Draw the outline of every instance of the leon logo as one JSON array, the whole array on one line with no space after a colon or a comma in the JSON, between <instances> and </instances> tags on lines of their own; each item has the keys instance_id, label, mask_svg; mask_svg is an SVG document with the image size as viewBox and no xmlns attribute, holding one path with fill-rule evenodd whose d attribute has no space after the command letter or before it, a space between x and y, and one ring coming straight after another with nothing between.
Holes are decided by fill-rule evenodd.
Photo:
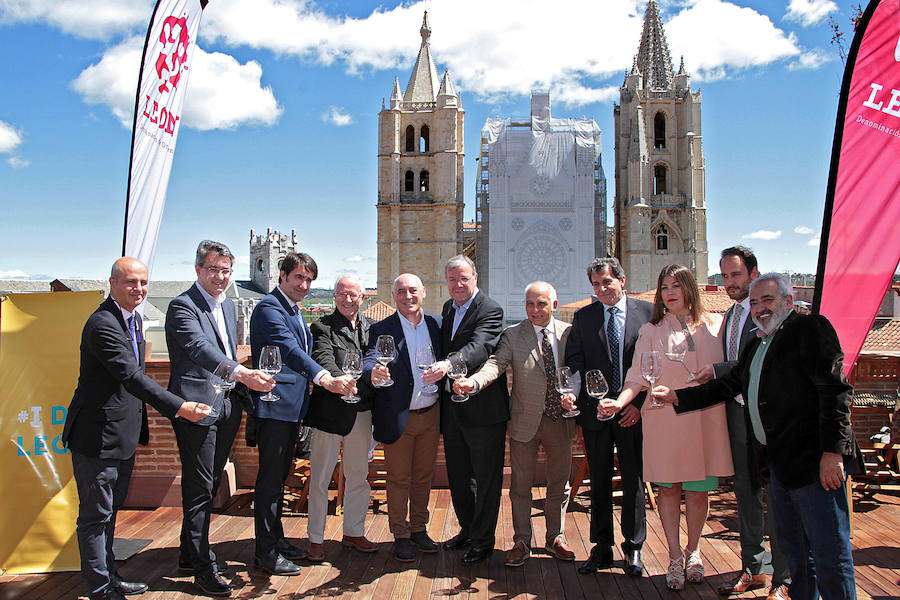
<instances>
[{"instance_id":1,"label":"leon logo","mask_svg":"<svg viewBox=\"0 0 900 600\"><path fill-rule=\"evenodd\" d=\"M162 29L159 40L165 50L160 53L156 61L156 71L161 83L158 88L161 94L169 91L169 84L171 84L173 92L177 86L187 59L187 55L190 38L187 27L186 17L177 18L169 15L163 22Z\"/></svg>"}]
</instances>

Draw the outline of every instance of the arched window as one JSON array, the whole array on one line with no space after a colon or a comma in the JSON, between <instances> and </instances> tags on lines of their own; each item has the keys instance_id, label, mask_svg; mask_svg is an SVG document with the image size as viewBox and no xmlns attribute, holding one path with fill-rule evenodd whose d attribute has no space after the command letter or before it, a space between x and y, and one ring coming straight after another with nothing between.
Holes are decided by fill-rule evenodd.
<instances>
[{"instance_id":1,"label":"arched window","mask_svg":"<svg viewBox=\"0 0 900 600\"><path fill-rule=\"evenodd\" d=\"M655 115L654 122L654 147L658 149L666 148L666 121L664 113L659 112Z\"/></svg>"},{"instance_id":2,"label":"arched window","mask_svg":"<svg viewBox=\"0 0 900 600\"><path fill-rule=\"evenodd\" d=\"M414 192L414 174L412 170L407 170L405 174L405 179L404 190L407 192Z\"/></svg>"},{"instance_id":3,"label":"arched window","mask_svg":"<svg viewBox=\"0 0 900 600\"><path fill-rule=\"evenodd\" d=\"M429 151L429 128L427 125L423 125L420 131L419 148L419 152L425 153Z\"/></svg>"},{"instance_id":4,"label":"arched window","mask_svg":"<svg viewBox=\"0 0 900 600\"><path fill-rule=\"evenodd\" d=\"M657 251L667 251L669 247L668 241L669 243L668 230L666 224L660 224L657 229L656 234L656 247Z\"/></svg>"},{"instance_id":5,"label":"arched window","mask_svg":"<svg viewBox=\"0 0 900 600\"><path fill-rule=\"evenodd\" d=\"M419 177L420 183L420 192L427 192L429 189L429 174L427 170L422 170Z\"/></svg>"},{"instance_id":6,"label":"arched window","mask_svg":"<svg viewBox=\"0 0 900 600\"><path fill-rule=\"evenodd\" d=\"M667 170L665 165L661 164L657 164L654 168L654 195L659 195L668 193L667 190Z\"/></svg>"},{"instance_id":7,"label":"arched window","mask_svg":"<svg viewBox=\"0 0 900 600\"><path fill-rule=\"evenodd\" d=\"M415 131L413 126L409 125L406 129L405 140L405 152L415 152Z\"/></svg>"}]
</instances>

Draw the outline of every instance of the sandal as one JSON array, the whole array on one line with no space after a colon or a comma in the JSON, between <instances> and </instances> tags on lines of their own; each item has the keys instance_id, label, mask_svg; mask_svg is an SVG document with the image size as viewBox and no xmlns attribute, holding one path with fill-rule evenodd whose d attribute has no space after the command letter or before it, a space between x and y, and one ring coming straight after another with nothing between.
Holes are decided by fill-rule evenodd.
<instances>
[{"instance_id":1,"label":"sandal","mask_svg":"<svg viewBox=\"0 0 900 600\"><path fill-rule=\"evenodd\" d=\"M671 590L683 590L685 581L684 559L683 555L675 559L670 559L670 562L666 576L666 586Z\"/></svg>"},{"instance_id":2,"label":"sandal","mask_svg":"<svg viewBox=\"0 0 900 600\"><path fill-rule=\"evenodd\" d=\"M694 583L701 583L703 580L705 572L703 563L700 555L699 548L688 555L685 568L687 581Z\"/></svg>"}]
</instances>

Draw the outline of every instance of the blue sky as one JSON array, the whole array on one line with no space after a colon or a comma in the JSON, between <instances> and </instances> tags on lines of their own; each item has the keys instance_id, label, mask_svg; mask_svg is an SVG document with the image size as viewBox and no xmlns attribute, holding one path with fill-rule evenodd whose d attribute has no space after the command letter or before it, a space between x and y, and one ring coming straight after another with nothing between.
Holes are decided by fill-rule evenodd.
<instances>
[{"instance_id":1,"label":"blue sky","mask_svg":"<svg viewBox=\"0 0 900 600\"><path fill-rule=\"evenodd\" d=\"M609 217L614 196L612 110L624 75L638 46L645 0L574 0L551 3L527 0L430 0L410 3L295 0L211 0L203 17L153 270L155 279L193 279L192 254L200 238L223 240L238 256L237 277L247 279L249 230L297 228L301 247L320 263L320 286L328 288L339 271L357 271L368 285L375 284L376 117L397 76L404 88L419 46L422 10L429 10L432 50L440 72L447 67L465 108L465 219L473 219L479 131L488 117L529 114L529 89L550 88L553 116L589 116L597 121L603 132L603 164L608 180ZM153 5L151 0L0 0L0 147L0 278L104 277L121 247L133 101L140 50ZM740 242L756 249L763 270L814 272L842 66L825 19L830 15L848 31L851 2L824 0L660 0L674 66L683 54L693 89L701 88L711 272L719 249Z\"/></svg>"}]
</instances>

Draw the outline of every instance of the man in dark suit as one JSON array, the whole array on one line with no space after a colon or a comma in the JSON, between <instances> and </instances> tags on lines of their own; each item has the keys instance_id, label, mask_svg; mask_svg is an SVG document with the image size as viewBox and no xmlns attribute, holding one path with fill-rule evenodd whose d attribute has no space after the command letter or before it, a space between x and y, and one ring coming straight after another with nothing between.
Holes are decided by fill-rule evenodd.
<instances>
[{"instance_id":1,"label":"man in dark suit","mask_svg":"<svg viewBox=\"0 0 900 600\"><path fill-rule=\"evenodd\" d=\"M79 510L76 530L81 558L81 573L91 599L120 600L124 595L139 594L147 589L147 584L122 581L116 572L113 545L116 515L127 495L137 443L145 445L150 441L145 402L151 405L168 418L181 417L195 422L203 418L209 413L209 405L184 401L161 387L144 373L145 349L140 315L134 311L145 300L148 289L148 272L145 265L135 258L123 257L114 262L109 281L111 294L88 319L83 330L78 384L67 412L62 441L71 452L79 499Z\"/></svg>"},{"instance_id":2,"label":"man in dark suit","mask_svg":"<svg viewBox=\"0 0 900 600\"><path fill-rule=\"evenodd\" d=\"M384 445L389 528L394 537L394 555L400 562L410 562L416 559L416 548L425 553L438 552L437 544L428 536L426 529L429 517L428 504L440 432L439 392L434 384L442 378L441 372L433 366L423 371L417 365L417 348L430 345L434 353L440 352L440 319L423 311L422 303L426 295L425 287L415 274L402 274L393 281L392 294L397 310L395 314L371 326L362 375L375 386L373 413L374 439ZM378 336L392 335L396 347L395 356L387 366L377 364L378 352L376 345Z\"/></svg>"},{"instance_id":3,"label":"man in dark suit","mask_svg":"<svg viewBox=\"0 0 900 600\"><path fill-rule=\"evenodd\" d=\"M310 428L310 488L308 502L308 538L307 561L320 562L325 558L323 545L328 503L328 489L339 455L345 480L343 515L343 545L364 552L375 552L377 546L365 537L365 516L369 505L368 458L372 434L372 389L367 385L358 385L359 402L350 403L320 387L314 388L305 422ZM368 344L370 327L373 321L359 312L366 294L358 275L346 274L337 278L333 294L335 310L312 324L310 328L314 339L312 358L335 376L343 375L343 361L349 351L364 351Z\"/></svg>"},{"instance_id":4,"label":"man in dark suit","mask_svg":"<svg viewBox=\"0 0 900 600\"><path fill-rule=\"evenodd\" d=\"M767 576L762 572L765 547L764 506L762 488L754 489L751 482L750 463L747 451L748 446L747 431L744 415L744 397L739 394L725 403L729 434L734 467L734 488L740 532L742 565L741 573L735 580L718 587L721 595L736 595L766 586ZM696 375L699 383L725 376L737 363L738 357L755 338L758 328L750 317L749 288L759 275L757 259L751 250L742 246L733 246L722 251L719 265L726 291L734 303L727 311L721 333L726 362L704 366ZM778 544L774 521L771 517L765 520L768 525L773 572L768 600L783 600L788 597L790 576L787 558Z\"/></svg>"},{"instance_id":5,"label":"man in dark suit","mask_svg":"<svg viewBox=\"0 0 900 600\"><path fill-rule=\"evenodd\" d=\"M613 420L601 421L597 419L597 400L591 398L583 385L578 398L580 413L576 419L582 430L591 481L590 540L594 545L587 560L578 569L579 573L588 574L612 566L614 535L613 529L612 480L614 461L613 447L617 450L623 490L621 524L626 573L640 577L644 570L641 555L641 547L646 537L645 496L642 475L642 437L639 423L640 410L645 394L640 395ZM575 313L565 353L565 364L584 378L585 372L595 369L602 371L609 385L608 398L616 398L621 391L625 375L632 363L639 328L651 318L653 305L649 302L628 298L625 293L626 274L617 259L599 257L588 266L587 274L598 301L582 308Z\"/></svg>"},{"instance_id":6,"label":"man in dark suit","mask_svg":"<svg viewBox=\"0 0 900 600\"><path fill-rule=\"evenodd\" d=\"M254 513L256 542L254 563L257 568L275 575L297 575L301 568L292 561L307 556L305 551L289 543L285 538L281 520L284 486L293 464L300 423L307 411L310 381L334 393L351 393L356 391L354 380L348 376L334 377L311 358L313 337L298 307L318 273L316 262L306 253L288 252L280 266L279 285L259 302L252 313L250 336L253 363L258 365L263 347L273 345L279 348L283 367L275 377L274 401L253 391L259 456L259 467L256 481Z\"/></svg>"},{"instance_id":7,"label":"man in dark suit","mask_svg":"<svg viewBox=\"0 0 900 600\"><path fill-rule=\"evenodd\" d=\"M216 557L209 544L209 529L213 503L242 415L240 406L230 400L227 393L217 393L213 385L215 379L236 381L255 390L268 391L275 385L272 377L260 371L246 369L236 362L236 311L234 303L224 295L232 274L233 255L223 243L206 240L199 244L195 259L196 283L171 301L168 307L165 325L166 338L170 361L169 391L183 398L203 402L213 407L212 414L196 424L176 418L173 425L182 464L181 486L183 515L178 570L184 574L194 574L196 585L208 595L229 595L233 589L219 576L225 566L215 564Z\"/></svg>"},{"instance_id":8,"label":"man in dark suit","mask_svg":"<svg viewBox=\"0 0 900 600\"><path fill-rule=\"evenodd\" d=\"M505 373L467 402L451 402L449 385L441 385L441 426L452 502L461 530L443 545L449 549L469 547L462 559L463 565L474 565L490 557L493 551L501 496L507 422L510 418L508 390ZM445 274L450 298L444 305L442 311L442 359L452 352L462 353L469 373L477 372L492 354L503 329L503 311L500 305L477 288L477 273L473 262L463 254L451 258L445 266ZM450 369L446 360L440 364L444 375Z\"/></svg>"},{"instance_id":9,"label":"man in dark suit","mask_svg":"<svg viewBox=\"0 0 900 600\"><path fill-rule=\"evenodd\" d=\"M851 389L842 374L843 354L835 331L827 319L819 315L799 315L793 312L793 295L789 279L784 274L765 273L750 285L751 315L761 334L742 353L736 366L723 376L700 386L674 391L659 385L652 395L674 404L678 413L702 408L743 395L755 488L768 476L770 505L776 521L779 543L788 556L791 576L790 596L796 600L856 598L845 475L864 469L850 423Z\"/></svg>"}]
</instances>

